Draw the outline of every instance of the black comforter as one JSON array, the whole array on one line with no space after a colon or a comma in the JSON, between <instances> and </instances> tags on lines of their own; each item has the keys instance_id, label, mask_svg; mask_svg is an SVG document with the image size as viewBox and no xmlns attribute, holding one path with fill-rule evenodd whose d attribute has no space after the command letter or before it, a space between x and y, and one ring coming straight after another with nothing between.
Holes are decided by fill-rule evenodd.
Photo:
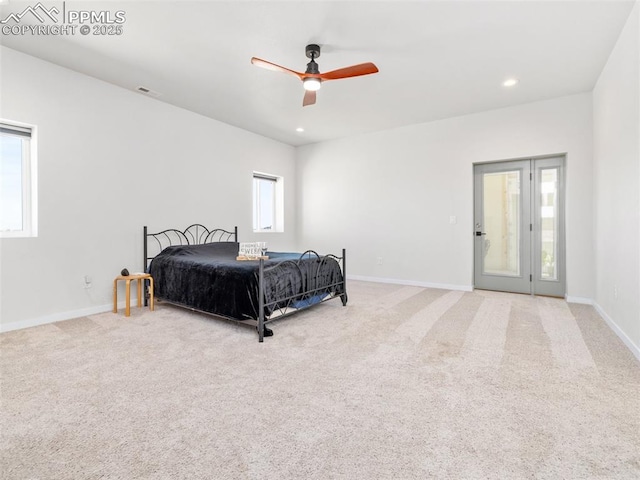
<instances>
[{"instance_id":1,"label":"black comforter","mask_svg":"<svg viewBox=\"0 0 640 480\"><path fill-rule=\"evenodd\" d=\"M149 267L149 272L154 279L156 296L167 301L210 313L236 319L258 318L258 277L259 263L255 261L237 261L238 242L220 242L211 244L168 247L154 258ZM269 260L265 260L265 315L269 315L273 310L285 306L304 306L329 293L342 294L343 278L339 263L331 257L306 256L301 259L299 253L286 253L268 252Z\"/></svg>"}]
</instances>

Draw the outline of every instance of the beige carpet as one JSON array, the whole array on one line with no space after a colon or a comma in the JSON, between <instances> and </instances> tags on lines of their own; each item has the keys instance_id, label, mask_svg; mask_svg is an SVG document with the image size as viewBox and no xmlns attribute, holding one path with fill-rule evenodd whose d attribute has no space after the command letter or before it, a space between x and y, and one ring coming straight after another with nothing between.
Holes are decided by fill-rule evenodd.
<instances>
[{"instance_id":1,"label":"beige carpet","mask_svg":"<svg viewBox=\"0 0 640 480\"><path fill-rule=\"evenodd\" d=\"M260 345L252 329L160 304L155 312L134 308L131 318L109 313L1 334L1 479L231 479L640 479L640 365L591 307L545 298L477 291L470 293L351 281L347 308L335 301L273 324L275 335Z\"/></svg>"}]
</instances>

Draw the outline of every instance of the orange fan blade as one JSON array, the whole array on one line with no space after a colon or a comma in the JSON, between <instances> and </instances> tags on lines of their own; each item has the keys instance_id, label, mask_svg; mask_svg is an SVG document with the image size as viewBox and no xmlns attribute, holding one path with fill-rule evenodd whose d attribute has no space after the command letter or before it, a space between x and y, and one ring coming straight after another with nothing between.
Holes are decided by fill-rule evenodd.
<instances>
[{"instance_id":1,"label":"orange fan blade","mask_svg":"<svg viewBox=\"0 0 640 480\"><path fill-rule=\"evenodd\" d=\"M251 57L251 62L252 64L269 70L282 72L290 74L295 76L302 80L304 74L299 72L294 71L273 63L255 57Z\"/></svg>"},{"instance_id":2,"label":"orange fan blade","mask_svg":"<svg viewBox=\"0 0 640 480\"><path fill-rule=\"evenodd\" d=\"M324 80L331 80L354 77L376 73L380 70L372 63L368 62L368 63L359 64L320 74L320 78Z\"/></svg>"},{"instance_id":3,"label":"orange fan blade","mask_svg":"<svg viewBox=\"0 0 640 480\"><path fill-rule=\"evenodd\" d=\"M312 105L316 103L316 91L313 91L305 90L305 94L303 100L303 107L305 106Z\"/></svg>"}]
</instances>

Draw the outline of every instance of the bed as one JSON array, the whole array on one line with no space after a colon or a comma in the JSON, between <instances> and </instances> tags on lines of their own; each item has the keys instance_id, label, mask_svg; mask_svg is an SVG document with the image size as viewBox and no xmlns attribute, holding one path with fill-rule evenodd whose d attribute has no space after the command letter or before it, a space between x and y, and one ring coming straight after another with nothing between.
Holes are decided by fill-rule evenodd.
<instances>
[{"instance_id":1,"label":"bed","mask_svg":"<svg viewBox=\"0 0 640 480\"><path fill-rule=\"evenodd\" d=\"M200 224L194 224L183 230L173 228L150 234L144 226L144 268L154 278L155 299L193 310L257 326L259 342L274 333L266 325L273 321L302 311L324 302L340 298L343 305L347 305L346 276L346 253L343 248L341 256L321 255L311 250L301 253L266 252L266 258L244 261L237 259L239 246L237 228L232 231L217 228L212 230Z\"/></svg>"}]
</instances>

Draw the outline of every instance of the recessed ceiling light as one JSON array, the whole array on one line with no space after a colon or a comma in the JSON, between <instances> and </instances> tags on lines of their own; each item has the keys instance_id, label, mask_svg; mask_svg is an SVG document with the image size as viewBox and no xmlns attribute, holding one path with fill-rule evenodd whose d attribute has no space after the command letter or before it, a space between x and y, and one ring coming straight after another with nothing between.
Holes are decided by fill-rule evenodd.
<instances>
[{"instance_id":1,"label":"recessed ceiling light","mask_svg":"<svg viewBox=\"0 0 640 480\"><path fill-rule=\"evenodd\" d=\"M511 87L516 85L517 83L518 85L519 80L515 78L509 78L503 82L503 86L507 87Z\"/></svg>"},{"instance_id":2,"label":"recessed ceiling light","mask_svg":"<svg viewBox=\"0 0 640 480\"><path fill-rule=\"evenodd\" d=\"M297 132L301 133L304 132L304 128L300 127L297 127L296 129L296 133Z\"/></svg>"}]
</instances>

